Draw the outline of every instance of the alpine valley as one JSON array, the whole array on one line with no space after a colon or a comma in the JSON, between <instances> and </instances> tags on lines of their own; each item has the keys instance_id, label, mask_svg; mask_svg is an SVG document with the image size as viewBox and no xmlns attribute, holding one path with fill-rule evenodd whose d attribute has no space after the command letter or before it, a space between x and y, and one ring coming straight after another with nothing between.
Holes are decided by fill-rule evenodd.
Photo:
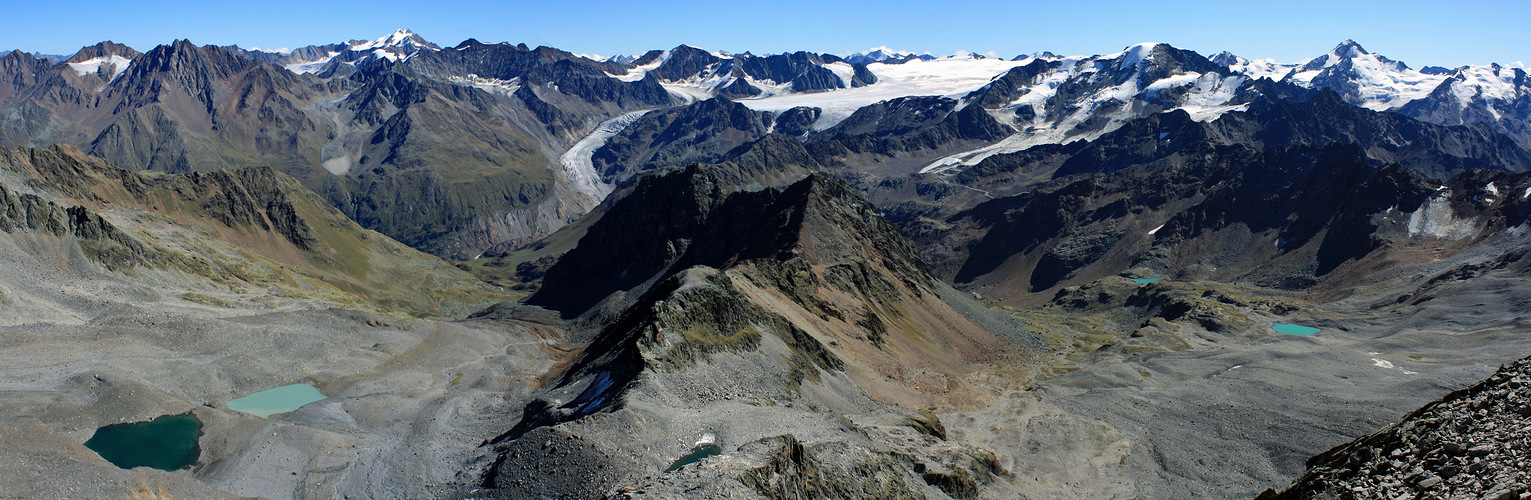
<instances>
[{"instance_id":1,"label":"alpine valley","mask_svg":"<svg viewBox=\"0 0 1531 500\"><path fill-rule=\"evenodd\" d=\"M609 58L471 39L446 47L404 29L380 38L272 51L178 41L147 49L104 41L64 57L13 51L0 58L0 456L0 488L8 498L718 498L821 499L1180 498L1531 498L1531 124L1531 82L1522 66L1411 67L1346 41L1310 60L1287 63L1142 43L1107 55L933 56L881 48L860 53L732 53L685 46Z\"/></svg>"}]
</instances>

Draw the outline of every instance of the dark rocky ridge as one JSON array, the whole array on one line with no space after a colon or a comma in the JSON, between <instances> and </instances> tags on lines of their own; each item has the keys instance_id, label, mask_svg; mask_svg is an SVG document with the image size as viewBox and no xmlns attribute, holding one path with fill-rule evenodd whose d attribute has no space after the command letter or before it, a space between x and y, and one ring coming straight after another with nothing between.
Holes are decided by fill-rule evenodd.
<instances>
[{"instance_id":1,"label":"dark rocky ridge","mask_svg":"<svg viewBox=\"0 0 1531 500\"><path fill-rule=\"evenodd\" d=\"M564 479L542 475L548 463L566 463L575 455L595 463L578 467L586 491L608 491L642 465L622 451L631 440L539 448L565 434L620 425L630 413L617 408L650 408L655 400L683 399L685 405L732 404L726 401L800 401L815 412L825 390L835 393L829 400L867 398L849 367L867 370L867 357L935 369L929 362L955 352L964 359L987 359L1018 348L974 323L986 314L949 304L962 299L929 276L911 244L846 182L825 174L814 174L783 189L729 192L724 180L701 166L644 178L587 230L578 245L546 272L541 290L526 301L600 328L558 381L526 406L520 420L508 431L488 441L494 460L481 477L493 496L512 498L563 485ZM758 494L783 498L783 488L804 487L814 481L876 473L876 482L852 487L818 487L815 491L832 499L915 491L921 482L967 499L1008 473L994 462L992 453L961 446L946 446L943 465L911 466L898 454L840 442L805 447L788 433L784 452L774 443L764 452L788 454L786 461L767 456L764 465L722 476L729 485L735 475ZM717 356L728 360L728 384L716 380ZM920 429L939 429L939 421L927 414ZM926 445L907 445L923 457L940 437ZM747 443L737 448L753 455L760 447ZM761 422L750 426L777 429L778 423ZM835 459L818 462L809 450ZM672 393L673 384L696 388ZM666 476L663 482L690 480Z\"/></svg>"},{"instance_id":2,"label":"dark rocky ridge","mask_svg":"<svg viewBox=\"0 0 1531 500\"><path fill-rule=\"evenodd\" d=\"M503 298L486 284L434 257L422 254L384 236L363 229L292 178L264 166L178 174L124 170L65 145L43 149L0 149L0 165L6 179L18 179L26 188L10 183L1 213L13 215L0 225L13 231L60 236L56 244L47 239L32 239L49 244L27 250L45 259L77 242L84 255L129 279L139 276L133 268L153 269L226 288L259 287L287 297L313 299L355 309L459 317Z\"/></svg>"},{"instance_id":3,"label":"dark rocky ridge","mask_svg":"<svg viewBox=\"0 0 1531 500\"><path fill-rule=\"evenodd\" d=\"M706 167L730 186L751 188L764 187L783 187L812 173L828 170L798 139L778 133L771 133L757 140L740 146L729 152L717 163Z\"/></svg>"},{"instance_id":4,"label":"dark rocky ridge","mask_svg":"<svg viewBox=\"0 0 1531 500\"><path fill-rule=\"evenodd\" d=\"M1173 151L1177 146L1205 139L1225 144L1245 144L1260 148L1279 146L1320 146L1333 142L1355 143L1378 163L1397 162L1435 178L1445 178L1470 168L1492 168L1513 171L1531 170L1531 154L1502 136L1481 128L1447 127L1420 122L1395 114L1370 111L1344 103L1335 93L1324 91L1308 102L1267 101L1244 113L1230 113L1210 122L1196 122L1183 113L1174 112L1137 122L1114 133L1112 138L1100 142L1101 148L1082 152L1059 169L1056 175L1108 171L1115 165L1128 165ZM1117 144L1135 142L1131 147ZM1170 133L1160 140L1159 133Z\"/></svg>"},{"instance_id":5,"label":"dark rocky ridge","mask_svg":"<svg viewBox=\"0 0 1531 500\"><path fill-rule=\"evenodd\" d=\"M1531 497L1531 357L1501 367L1494 375L1471 387L1453 392L1411 413L1395 423L1372 434L1314 456L1307 461L1308 471L1282 492L1268 490L1259 496L1261 500L1323 498L1388 499L1403 497L1434 498L1475 498L1516 500Z\"/></svg>"},{"instance_id":6,"label":"dark rocky ridge","mask_svg":"<svg viewBox=\"0 0 1531 500\"><path fill-rule=\"evenodd\" d=\"M722 87L718 90L718 97L729 99L737 99L757 96L763 92L760 89L750 84L747 80L739 78L734 78L730 84Z\"/></svg>"},{"instance_id":7,"label":"dark rocky ridge","mask_svg":"<svg viewBox=\"0 0 1531 500\"><path fill-rule=\"evenodd\" d=\"M835 126L818 132L809 129L821 111L815 108L795 108L774 116L719 97L664 111L649 113L610 140L591 157L599 173L608 181L622 181L646 171L661 171L699 162L722 162L738 154L739 150L771 133L800 137L806 158L789 167L835 166L854 169L861 160L852 157L878 158L926 154L992 142L1008 136L1014 131L976 105L958 110L956 100L940 97L918 97L898 98L865 106Z\"/></svg>"},{"instance_id":8,"label":"dark rocky ridge","mask_svg":"<svg viewBox=\"0 0 1531 500\"><path fill-rule=\"evenodd\" d=\"M6 233L29 232L49 234L56 237L71 236L78 238L81 247L89 256L109 269L121 270L148 263L150 254L138 241L119 230L115 226L87 208L79 206L62 206L29 193L20 195L0 184L0 230Z\"/></svg>"},{"instance_id":9,"label":"dark rocky ridge","mask_svg":"<svg viewBox=\"0 0 1531 500\"><path fill-rule=\"evenodd\" d=\"M0 80L0 103L12 105L17 101L24 99L28 92L40 84L49 80L52 75L47 70L52 68L54 64L49 61L18 50L14 50L0 58L0 73L7 77Z\"/></svg>"},{"instance_id":10,"label":"dark rocky ridge","mask_svg":"<svg viewBox=\"0 0 1531 500\"><path fill-rule=\"evenodd\" d=\"M675 100L653 79L624 82L610 78L607 73L622 74L626 68L614 63L592 61L558 49L540 46L533 49L505 44L489 45L470 40L454 48L419 53L402 71L409 74L441 79L468 74L508 81L514 79L541 86L548 85L557 86L558 92L569 94L594 105L612 105L623 110L671 105Z\"/></svg>"},{"instance_id":11,"label":"dark rocky ridge","mask_svg":"<svg viewBox=\"0 0 1531 500\"><path fill-rule=\"evenodd\" d=\"M869 154L888 156L914 151L946 149L962 145L997 141L1015 132L1012 128L997 121L980 106L968 106L956 110L957 101L942 97L906 97L880 102L859 109L850 117L830 128L809 134L804 140L812 152L820 158L835 158L855 154Z\"/></svg>"},{"instance_id":12,"label":"dark rocky ridge","mask_svg":"<svg viewBox=\"0 0 1531 500\"><path fill-rule=\"evenodd\" d=\"M774 132L791 136L801 136L809 132L813 123L817 120L822 113L821 108L807 107L794 107L778 115L774 123Z\"/></svg>"},{"instance_id":13,"label":"dark rocky ridge","mask_svg":"<svg viewBox=\"0 0 1531 500\"><path fill-rule=\"evenodd\" d=\"M590 228L577 246L546 271L541 289L527 303L561 311L566 318L587 313L596 303L617 292L631 293L681 270L696 266L724 269L740 262L758 259L791 260L801 253L813 253L821 261L864 255L883 260L883 266L918 288L925 269L914 249L874 207L843 181L825 174L814 174L784 189L729 193L726 182L704 167L693 166L679 172L643 179L631 194L619 201L602 219ZM810 213L839 214L814 227L805 226L804 217ZM848 240L809 234L848 231L859 236ZM610 250L622 247L621 257L611 258Z\"/></svg>"},{"instance_id":14,"label":"dark rocky ridge","mask_svg":"<svg viewBox=\"0 0 1531 500\"><path fill-rule=\"evenodd\" d=\"M604 146L594 152L591 160L597 172L608 182L621 182L649 171L701 162L705 163L719 160L724 154L745 143L763 137L770 128L772 113L753 110L741 104L720 97L701 101L687 106L649 113L608 140Z\"/></svg>"},{"instance_id":15,"label":"dark rocky ridge","mask_svg":"<svg viewBox=\"0 0 1531 500\"><path fill-rule=\"evenodd\" d=\"M227 227L275 231L301 250L315 251L317 242L312 227L300 217L277 172L265 167L253 167L206 172L195 172L173 176L143 176L114 166L95 158L87 157L63 145L47 149L0 151L0 154L25 155L25 165L49 186L79 198L104 202L109 201L96 194L96 189L103 181L117 185L131 197L131 203L153 208L178 203L195 206L200 214L220 222ZM164 200L160 194L175 193L177 200ZM103 190L117 188L108 184Z\"/></svg>"},{"instance_id":16,"label":"dark rocky ridge","mask_svg":"<svg viewBox=\"0 0 1531 500\"><path fill-rule=\"evenodd\" d=\"M1196 142L1169 156L1105 174L1060 179L1024 195L995 199L947 220L947 227L930 233L919 219L907 219L905 226L933 259L937 273L961 283L1012 286L1024 282L1026 291L1043 291L1061 283L1079 283L1137 268L1141 272L1198 279L1214 268L1217 280L1235 279L1278 288L1304 289L1327 279L1333 271L1407 239L1398 219L1422 210L1423 202L1438 195L1436 183L1397 165L1373 167L1355 145L1334 144L1319 150L1305 147L1256 149ZM1446 184L1454 215L1483 224L1482 238L1519 224L1527 208L1519 196L1482 197L1487 182L1520 187L1531 179L1524 174L1502 174L1492 180L1482 171L1467 171ZM968 247L960 242L966 230L984 234Z\"/></svg>"},{"instance_id":17,"label":"dark rocky ridge","mask_svg":"<svg viewBox=\"0 0 1531 500\"><path fill-rule=\"evenodd\" d=\"M1092 141L1055 145L1039 145L1019 152L995 155L956 174L953 179L964 185L1003 195L1028 188L1023 180L1043 175L1057 178L1086 173L1103 173L1165 159L1204 142L1227 145L1244 145L1260 149L1276 147L1322 147L1336 142L1357 144L1373 164L1398 163L1429 176L1442 180L1469 169L1480 168L1517 172L1531 170L1531 154L1508 139L1483 127L1448 127L1416 121L1396 114L1372 111L1346 104L1335 93L1324 91L1306 101L1275 97L1280 88L1272 87L1251 96L1251 109L1246 112L1230 112L1211 122L1198 122L1181 110L1165 112L1130 121Z\"/></svg>"},{"instance_id":18,"label":"dark rocky ridge","mask_svg":"<svg viewBox=\"0 0 1531 500\"><path fill-rule=\"evenodd\" d=\"M698 232L725 191L715 178L693 168L686 172L642 179L630 194L618 201L614 205L591 231L596 231L596 236L585 235L578 245L547 270L543 278L544 286L526 303L564 312L565 317L576 316L588 310L607 295L620 290L632 290L667 269L684 251L690 236ZM612 248L625 248L623 252L612 256Z\"/></svg>"},{"instance_id":19,"label":"dark rocky ridge","mask_svg":"<svg viewBox=\"0 0 1531 500\"><path fill-rule=\"evenodd\" d=\"M663 81L679 81L695 78L707 78L719 75L728 75L736 78L747 76L753 79L791 85L794 92L813 92L851 87L862 87L876 82L876 76L860 63L850 63L854 72L849 82L844 82L832 71L824 67L827 63L844 62L838 57L801 52L788 53L765 56L757 56L747 53L721 58L699 48L683 45L670 49L668 59L648 73ZM636 67L650 63L664 53L653 51L633 63Z\"/></svg>"}]
</instances>

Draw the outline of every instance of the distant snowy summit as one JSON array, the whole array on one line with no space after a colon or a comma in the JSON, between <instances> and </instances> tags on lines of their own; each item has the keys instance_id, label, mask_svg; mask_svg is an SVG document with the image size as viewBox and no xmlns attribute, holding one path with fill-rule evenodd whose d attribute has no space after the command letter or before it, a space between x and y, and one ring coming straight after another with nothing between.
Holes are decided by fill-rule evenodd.
<instances>
[{"instance_id":1,"label":"distant snowy summit","mask_svg":"<svg viewBox=\"0 0 1531 500\"><path fill-rule=\"evenodd\" d=\"M64 61L80 77L96 74L101 76L108 81L114 80L127 70L133 59L139 56L139 52L128 46L109 41L105 41L95 45L83 48L75 54Z\"/></svg>"},{"instance_id":2,"label":"distant snowy summit","mask_svg":"<svg viewBox=\"0 0 1531 500\"><path fill-rule=\"evenodd\" d=\"M408 58L422 50L439 51L440 47L408 29L401 29L374 40L352 40L345 43L306 46L296 49L242 49L236 45L224 48L247 57L280 65L296 73L311 73L332 72L342 65L353 67L359 63L371 60L385 60L393 62Z\"/></svg>"},{"instance_id":3,"label":"distant snowy summit","mask_svg":"<svg viewBox=\"0 0 1531 500\"><path fill-rule=\"evenodd\" d=\"M1355 41L1346 40L1324 55L1296 63L1278 63L1271 59L1250 60L1225 52L1211 57L1212 61L1255 78L1266 78L1311 89L1328 89L1337 93L1348 103L1370 109L1396 112L1423 121L1445 125L1492 124L1496 130L1509 136L1524 146L1531 147L1531 85L1523 65L1506 66L1495 63L1486 65L1466 65L1453 69L1429 66L1416 70L1403 63L1368 51Z\"/></svg>"},{"instance_id":4,"label":"distant snowy summit","mask_svg":"<svg viewBox=\"0 0 1531 500\"><path fill-rule=\"evenodd\" d=\"M892 49L885 46L879 46L864 51L847 54L844 58L847 62L864 64L879 63L886 63L895 64L905 62L911 59L932 60L937 57L929 54L917 54L913 52Z\"/></svg>"},{"instance_id":5,"label":"distant snowy summit","mask_svg":"<svg viewBox=\"0 0 1531 500\"><path fill-rule=\"evenodd\" d=\"M396 52L411 53L420 50L440 50L439 46L426 40L408 29L400 29L391 34L371 41L363 40L353 40L348 43L349 49L358 51L382 49L391 49Z\"/></svg>"},{"instance_id":6,"label":"distant snowy summit","mask_svg":"<svg viewBox=\"0 0 1531 500\"><path fill-rule=\"evenodd\" d=\"M1310 88L1326 88L1336 91L1350 103L1377 110L1389 109L1426 96L1447 77L1439 73L1425 73L1411 69L1405 64L1367 51L1353 40L1346 40L1326 54L1299 63L1278 63L1271 59L1251 61L1226 52L1214 56L1212 60L1255 78L1266 78Z\"/></svg>"}]
</instances>

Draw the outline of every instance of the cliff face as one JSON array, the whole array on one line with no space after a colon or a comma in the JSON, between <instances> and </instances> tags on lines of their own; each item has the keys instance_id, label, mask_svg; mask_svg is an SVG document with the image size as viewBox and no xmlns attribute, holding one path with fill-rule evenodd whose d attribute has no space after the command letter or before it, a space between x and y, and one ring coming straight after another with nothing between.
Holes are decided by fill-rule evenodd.
<instances>
[{"instance_id":1,"label":"cliff face","mask_svg":"<svg viewBox=\"0 0 1531 500\"><path fill-rule=\"evenodd\" d=\"M1521 499L1531 495L1531 357L1501 367L1493 376L1469 388L1456 391L1413 412L1384 429L1308 459L1308 470L1283 492L1265 491L1259 499L1340 498L1462 498Z\"/></svg>"}]
</instances>

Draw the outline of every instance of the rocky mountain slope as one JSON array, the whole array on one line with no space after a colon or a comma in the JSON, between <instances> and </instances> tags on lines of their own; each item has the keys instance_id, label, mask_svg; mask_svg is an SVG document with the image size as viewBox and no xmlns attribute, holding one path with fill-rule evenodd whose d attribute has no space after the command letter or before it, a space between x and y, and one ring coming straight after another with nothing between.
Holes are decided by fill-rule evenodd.
<instances>
[{"instance_id":1,"label":"rocky mountain slope","mask_svg":"<svg viewBox=\"0 0 1531 500\"><path fill-rule=\"evenodd\" d=\"M165 174L126 171L64 145L47 149L9 149L0 151L0 215L0 228L26 251L14 258L50 260L83 251L84 261L72 264L88 269L94 265L154 282L162 293L178 290L180 300L222 307L240 305L278 308L322 304L400 315L459 317L507 296L446 263L360 227L287 176L260 166L207 173ZM22 280L8 285L12 322L22 322L60 306L55 303L70 293L70 283ZM403 276L413 277L416 286L398 286Z\"/></svg>"},{"instance_id":2,"label":"rocky mountain slope","mask_svg":"<svg viewBox=\"0 0 1531 500\"><path fill-rule=\"evenodd\" d=\"M1531 378L1531 357L1502 366L1493 376L1469 388L1458 390L1413 412L1381 430L1313 457L1308 462L1309 471L1281 493L1270 489L1258 498L1396 498L1400 496L1518 499L1531 494L1531 464L1527 463L1527 450L1531 450Z\"/></svg>"},{"instance_id":3,"label":"rocky mountain slope","mask_svg":"<svg viewBox=\"0 0 1531 500\"><path fill-rule=\"evenodd\" d=\"M782 495L781 488L819 488L819 495L832 498L896 497L919 498L934 490L966 498L991 485L1003 491L1011 486L990 452L947 441L933 427L914 428L927 436L877 422L930 406L971 406L986 398L965 380L976 367L992 363L1023 363L1037 344L1000 317L929 277L908 242L848 185L830 176L814 175L780 190L729 193L708 171L695 168L643 180L546 273L541 290L527 301L593 322L593 338L553 386L527 406L519 423L493 441L497 453L484 478L493 495L515 497L546 490L607 492L707 490L721 494ZM666 462L686 453L675 441L712 445L751 464L719 472L656 475ZM838 418L832 429L861 429L861 437L826 434L821 421ZM609 259L610 245L627 245L626 259ZM549 467L569 468L573 475L545 475ZM914 414L926 425L939 426L935 416ZM900 444L899 435L917 436ZM545 446L547 439L567 445Z\"/></svg>"},{"instance_id":4,"label":"rocky mountain slope","mask_svg":"<svg viewBox=\"0 0 1531 500\"><path fill-rule=\"evenodd\" d=\"M1422 245L1437 248L1437 253L1459 251L1523 223L1528 210L1522 192L1531 180L1524 174L1472 170L1440 184L1395 164L1374 167L1357 146L1254 148L1203 141L1157 159L1132 160L1122 153L1107 157L1123 163L1110 173L1062 177L1024 194L994 199L938 222L912 212L898 219L924 248L939 276L986 289L986 295L1004 298L1045 291L1064 283L1078 284L1115 274L1240 281L1287 289L1307 289L1323 283L1338 288L1395 260L1391 255ZM1062 167L1091 157L1082 152L1071 155Z\"/></svg>"}]
</instances>

